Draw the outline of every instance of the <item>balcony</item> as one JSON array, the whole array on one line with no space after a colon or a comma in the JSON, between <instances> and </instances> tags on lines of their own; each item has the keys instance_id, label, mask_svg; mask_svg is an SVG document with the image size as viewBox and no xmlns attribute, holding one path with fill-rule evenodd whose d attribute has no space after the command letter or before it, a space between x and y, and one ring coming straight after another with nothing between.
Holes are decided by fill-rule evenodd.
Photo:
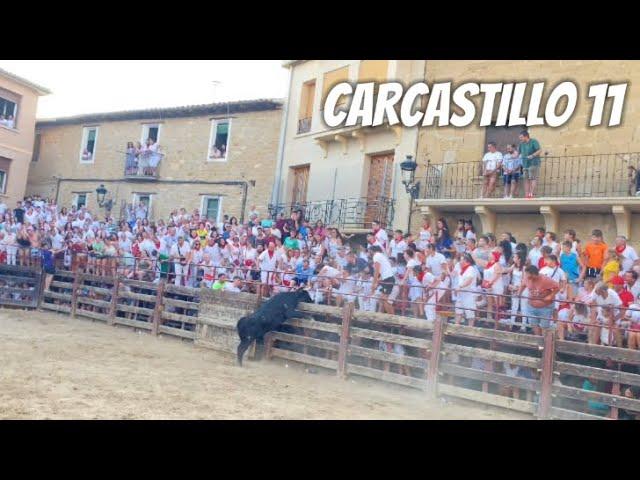
<instances>
[{"instance_id":1,"label":"balcony","mask_svg":"<svg viewBox=\"0 0 640 480\"><path fill-rule=\"evenodd\" d=\"M503 198L504 186L500 176L493 195L481 198L481 192L483 180L481 162L464 162L447 164L427 165L424 194L416 202L424 216L433 220L445 214L468 217L474 213L479 218L483 232L496 232L498 215L517 216L528 214L537 214L543 216L546 230L556 232L565 227L577 228L576 222L562 226L561 216L567 214L599 214L612 215L615 221L617 234L631 238L632 217L640 212L640 196L636 195L636 177L640 164L640 153L613 153L609 154L571 156L546 156L541 158L541 167L534 199L522 198L524 187L519 185L519 198ZM503 217L502 221L509 222L513 221Z\"/></svg>"},{"instance_id":2,"label":"balcony","mask_svg":"<svg viewBox=\"0 0 640 480\"><path fill-rule=\"evenodd\" d=\"M306 133L310 131L311 129L311 122L312 118L310 117L308 118L303 118L298 120L298 124L297 133L300 134Z\"/></svg>"},{"instance_id":3,"label":"balcony","mask_svg":"<svg viewBox=\"0 0 640 480\"><path fill-rule=\"evenodd\" d=\"M165 155L159 152L143 151L136 155L124 153L124 176L126 179L145 180L158 180L160 167L164 160Z\"/></svg>"},{"instance_id":4,"label":"balcony","mask_svg":"<svg viewBox=\"0 0 640 480\"><path fill-rule=\"evenodd\" d=\"M634 179L640 165L640 153L614 153L610 154L570 156L546 156L541 158L541 168L536 190L536 198L586 198L601 197L606 198L635 196L636 190ZM481 198L482 180L482 161L432 165L427 165L424 199L440 199L468 200ZM502 198L504 187L499 174L496 188L491 198ZM525 190L521 186L520 195Z\"/></svg>"},{"instance_id":5,"label":"balcony","mask_svg":"<svg viewBox=\"0 0 640 480\"><path fill-rule=\"evenodd\" d=\"M302 210L303 216L312 226L320 219L325 226L335 227L341 230L371 229L371 221L379 220L383 227L391 227L394 215L394 199L380 197L374 200L363 198L357 198L311 201L276 204L270 204L268 208L270 216L275 221L279 214L284 213L287 219L293 211Z\"/></svg>"}]
</instances>

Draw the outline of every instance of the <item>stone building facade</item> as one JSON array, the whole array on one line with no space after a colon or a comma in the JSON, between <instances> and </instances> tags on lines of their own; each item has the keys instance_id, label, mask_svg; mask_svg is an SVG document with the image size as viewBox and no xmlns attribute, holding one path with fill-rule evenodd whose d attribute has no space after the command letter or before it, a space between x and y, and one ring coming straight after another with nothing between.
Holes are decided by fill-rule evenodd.
<instances>
[{"instance_id":1,"label":"stone building facade","mask_svg":"<svg viewBox=\"0 0 640 480\"><path fill-rule=\"evenodd\" d=\"M50 94L48 90L27 80L0 69L0 203L4 203L10 208L15 207L16 202L24 197L30 163L33 155L34 137L37 103L40 96Z\"/></svg>"},{"instance_id":2,"label":"stone building facade","mask_svg":"<svg viewBox=\"0 0 640 480\"><path fill-rule=\"evenodd\" d=\"M539 141L544 153L536 199L502 199L502 184L498 185L499 194L496 198L480 199L480 162L489 140L497 141L499 145L518 141L518 134L522 127L478 127L478 121L466 128L449 127L421 129L417 156L419 167L417 176L426 184L418 203L427 217L446 216L454 224L457 218L472 218L478 230L486 232L512 232L518 240L528 241L539 225L559 234L569 227L575 229L580 239L588 239L593 228L601 228L610 244L618 233L630 237L636 244L640 239L640 201L630 189L629 173L640 167L640 61L451 61L429 60L426 67L428 82L453 81L452 87L467 82L545 82L547 93L555 84L569 80L577 85L579 98L574 115L566 124L556 128L537 126L528 129L532 137ZM621 125L609 128L605 125L588 127L593 102L586 98L590 84L605 83L628 83ZM611 99L605 104L604 119L608 119L612 103ZM528 99L526 96L522 113L527 114Z\"/></svg>"},{"instance_id":3,"label":"stone building facade","mask_svg":"<svg viewBox=\"0 0 640 480\"><path fill-rule=\"evenodd\" d=\"M640 242L640 199L629 193L630 173L640 169L640 104L637 91L640 79L640 61L622 61L344 60L296 60L283 63L290 72L289 95L285 106L284 145L277 170L273 202L290 208L297 203L306 204L309 210L322 213L333 210L338 221L343 211L332 206L342 198L361 198L366 205L346 211L353 226L368 228L375 213L367 215L367 203L380 196L389 198L394 204L393 218L387 227L417 230L423 218L445 217L453 227L457 218L471 218L480 233L510 231L519 239L527 239L539 225L560 234L566 228L574 228L581 238L587 238L593 228L602 228L609 243L618 233ZM501 182L495 198L480 199L481 161L488 141L496 140L502 150L507 143L517 143L521 127L479 127L479 114L474 123L464 128L434 126L409 128L398 126L330 128L323 123L323 101L330 87L340 82L397 81L407 87L416 82L452 82L452 89L465 82L546 82L542 105L553 86L567 79L577 84L579 98L576 111L570 121L558 128L532 127L528 131L541 143L544 153L537 198L532 200L521 198L503 199ZM628 83L622 125L612 128L587 126L593 104L586 96L591 83ZM418 199L412 203L403 185L399 165L409 154L418 162L415 181L421 181ZM608 118L612 103L611 99L605 104L604 119ZM522 113L527 114L528 99L526 95Z\"/></svg>"},{"instance_id":4,"label":"stone building facade","mask_svg":"<svg viewBox=\"0 0 640 480\"><path fill-rule=\"evenodd\" d=\"M39 156L30 166L27 193L56 198L60 206L84 203L92 210L100 211L95 190L102 184L107 190L106 200L113 200L112 214L117 218L124 214L124 207L142 201L149 204L149 217L165 219L173 209L183 207L190 211L195 209L219 218L224 214L241 218L255 204L259 212L266 212L272 188L282 112L280 100L256 100L207 105L98 114L39 121L36 126ZM156 139L160 154L157 170L127 168L127 142L144 142L149 137Z\"/></svg>"}]
</instances>

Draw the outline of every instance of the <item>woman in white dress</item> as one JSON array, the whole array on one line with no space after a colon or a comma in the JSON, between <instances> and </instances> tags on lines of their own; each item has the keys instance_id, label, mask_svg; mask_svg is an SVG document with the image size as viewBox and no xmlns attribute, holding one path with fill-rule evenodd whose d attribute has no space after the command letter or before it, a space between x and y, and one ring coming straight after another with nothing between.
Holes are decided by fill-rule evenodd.
<instances>
[{"instance_id":1,"label":"woman in white dress","mask_svg":"<svg viewBox=\"0 0 640 480\"><path fill-rule=\"evenodd\" d=\"M155 177L157 170L157 168L160 162L161 156L159 152L159 144L152 139L150 137L147 141L147 149L149 153L149 167L148 174Z\"/></svg>"},{"instance_id":2,"label":"woman in white dress","mask_svg":"<svg viewBox=\"0 0 640 480\"><path fill-rule=\"evenodd\" d=\"M503 300L504 286L502 275L503 270L499 262L501 254L500 248L496 248L491 252L491 256L483 271L483 279L482 286L487 294L487 319L493 319L497 321L499 310Z\"/></svg>"}]
</instances>

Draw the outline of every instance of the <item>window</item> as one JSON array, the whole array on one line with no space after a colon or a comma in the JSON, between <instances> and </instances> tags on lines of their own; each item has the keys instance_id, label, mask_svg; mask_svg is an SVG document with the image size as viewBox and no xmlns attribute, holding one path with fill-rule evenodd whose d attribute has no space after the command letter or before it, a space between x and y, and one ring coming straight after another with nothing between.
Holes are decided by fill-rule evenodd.
<instances>
[{"instance_id":1,"label":"window","mask_svg":"<svg viewBox=\"0 0 640 480\"><path fill-rule=\"evenodd\" d=\"M6 184L7 174L4 170L0 170L0 194L5 194L6 192Z\"/></svg>"},{"instance_id":2,"label":"window","mask_svg":"<svg viewBox=\"0 0 640 480\"><path fill-rule=\"evenodd\" d=\"M159 143L161 124L143 124L142 129L141 143L146 144L147 139L151 138L155 143Z\"/></svg>"},{"instance_id":3,"label":"window","mask_svg":"<svg viewBox=\"0 0 640 480\"><path fill-rule=\"evenodd\" d=\"M93 163L95 158L95 152L98 134L98 127L84 127L83 132L81 148L80 155L80 161L83 163Z\"/></svg>"},{"instance_id":4,"label":"window","mask_svg":"<svg viewBox=\"0 0 640 480\"><path fill-rule=\"evenodd\" d=\"M76 210L87 205L87 194L85 193L76 193L75 196L74 201L74 205L76 206Z\"/></svg>"},{"instance_id":5,"label":"window","mask_svg":"<svg viewBox=\"0 0 640 480\"><path fill-rule=\"evenodd\" d=\"M363 83L368 82L384 83L388 78L388 60L362 60L359 69L359 82Z\"/></svg>"},{"instance_id":6,"label":"window","mask_svg":"<svg viewBox=\"0 0 640 480\"><path fill-rule=\"evenodd\" d=\"M14 129L16 128L18 112L18 105L20 100L20 96L8 90L0 88L0 125L5 127Z\"/></svg>"},{"instance_id":7,"label":"window","mask_svg":"<svg viewBox=\"0 0 640 480\"><path fill-rule=\"evenodd\" d=\"M207 219L215 221L216 223L220 223L221 219L221 208L222 198L217 196L203 196L202 199L201 211L201 215L207 218Z\"/></svg>"},{"instance_id":8,"label":"window","mask_svg":"<svg viewBox=\"0 0 640 480\"><path fill-rule=\"evenodd\" d=\"M514 144L517 148L520 142L519 137L519 133L523 130L522 126L499 126L491 125L486 127L486 133L485 142L483 146L483 153L486 152L487 146L489 142L496 142L497 146L496 147L498 151L505 153L507 144Z\"/></svg>"},{"instance_id":9,"label":"window","mask_svg":"<svg viewBox=\"0 0 640 480\"><path fill-rule=\"evenodd\" d=\"M133 206L136 217L141 218L152 218L152 204L153 194L139 193L133 193ZM139 207L142 202L143 207Z\"/></svg>"},{"instance_id":10,"label":"window","mask_svg":"<svg viewBox=\"0 0 640 480\"><path fill-rule=\"evenodd\" d=\"M303 84L302 88L299 111L298 129L296 133L305 133L311 131L311 123L313 108L315 93L316 82L314 79Z\"/></svg>"},{"instance_id":11,"label":"window","mask_svg":"<svg viewBox=\"0 0 640 480\"><path fill-rule=\"evenodd\" d=\"M329 92L336 84L349 81L349 65L329 72L324 73L323 85L322 108L324 108L324 103ZM338 99L337 106L338 107L346 105L347 101L347 96L342 96Z\"/></svg>"},{"instance_id":12,"label":"window","mask_svg":"<svg viewBox=\"0 0 640 480\"><path fill-rule=\"evenodd\" d=\"M5 194L6 192L7 179L9 175L11 166L11 159L4 157L0 157L0 194Z\"/></svg>"},{"instance_id":13,"label":"window","mask_svg":"<svg viewBox=\"0 0 640 480\"><path fill-rule=\"evenodd\" d=\"M208 161L226 161L227 159L230 131L231 119L222 119L218 120L214 119L212 122L212 126L208 157Z\"/></svg>"},{"instance_id":14,"label":"window","mask_svg":"<svg viewBox=\"0 0 640 480\"><path fill-rule=\"evenodd\" d=\"M36 133L34 139L34 144L32 156L32 162L37 162L39 159L41 143L41 133Z\"/></svg>"}]
</instances>

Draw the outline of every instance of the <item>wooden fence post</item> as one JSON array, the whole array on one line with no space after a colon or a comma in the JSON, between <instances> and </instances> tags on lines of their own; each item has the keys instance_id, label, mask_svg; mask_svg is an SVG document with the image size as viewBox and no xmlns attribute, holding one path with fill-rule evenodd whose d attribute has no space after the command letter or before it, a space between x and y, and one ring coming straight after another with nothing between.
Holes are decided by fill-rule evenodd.
<instances>
[{"instance_id":1,"label":"wooden fence post","mask_svg":"<svg viewBox=\"0 0 640 480\"><path fill-rule=\"evenodd\" d=\"M354 304L351 302L345 302L343 307L342 324L338 356L337 375L339 378L346 379L347 375L347 353L350 337L350 324L353 317Z\"/></svg>"},{"instance_id":2,"label":"wooden fence post","mask_svg":"<svg viewBox=\"0 0 640 480\"><path fill-rule=\"evenodd\" d=\"M72 288L71 301L71 311L70 313L72 318L75 318L76 314L77 304L78 289L82 274L79 271L74 272L74 276Z\"/></svg>"},{"instance_id":3,"label":"wooden fence post","mask_svg":"<svg viewBox=\"0 0 640 480\"><path fill-rule=\"evenodd\" d=\"M117 312L117 303L119 288L120 280L118 276L114 277L114 282L112 294L111 304L110 308L109 315L107 322L108 325L114 325Z\"/></svg>"},{"instance_id":4,"label":"wooden fence post","mask_svg":"<svg viewBox=\"0 0 640 480\"><path fill-rule=\"evenodd\" d=\"M438 372L444 334L445 320L440 316L438 316L434 322L434 329L432 339L432 345L427 372L427 381L426 392L429 399L435 399L437 396Z\"/></svg>"},{"instance_id":5,"label":"wooden fence post","mask_svg":"<svg viewBox=\"0 0 640 480\"><path fill-rule=\"evenodd\" d=\"M162 302L164 293L164 289L166 281L164 280L160 280L157 287L157 291L155 305L154 309L153 318L152 334L157 336L159 333L159 327L161 323Z\"/></svg>"},{"instance_id":6,"label":"wooden fence post","mask_svg":"<svg viewBox=\"0 0 640 480\"><path fill-rule=\"evenodd\" d=\"M541 377L541 389L537 414L538 417L544 419L548 418L552 402L552 389L554 374L553 370L555 357L555 331L552 329L546 329L544 333L544 340L542 364Z\"/></svg>"}]
</instances>

